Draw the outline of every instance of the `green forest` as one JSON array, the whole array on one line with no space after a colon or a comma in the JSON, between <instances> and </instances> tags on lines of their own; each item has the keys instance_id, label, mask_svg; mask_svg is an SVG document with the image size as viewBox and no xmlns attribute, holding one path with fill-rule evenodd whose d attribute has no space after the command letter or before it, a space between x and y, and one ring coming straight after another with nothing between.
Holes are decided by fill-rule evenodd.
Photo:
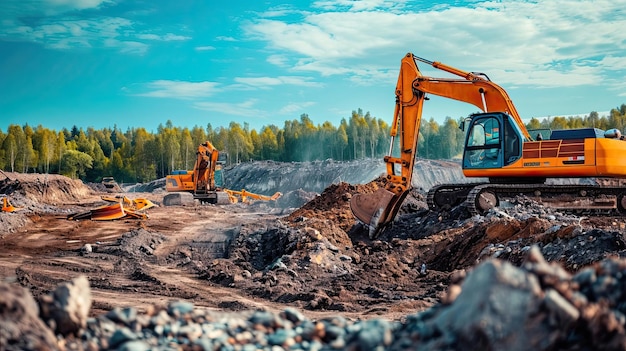
<instances>
[{"instance_id":1,"label":"green forest","mask_svg":"<svg viewBox=\"0 0 626 351\"><path fill-rule=\"evenodd\" d=\"M57 131L49 129L44 126L10 125L5 132L0 129L0 170L27 173L57 173L88 182L98 182L105 176L113 176L119 182L131 183L146 182L161 178L175 170L193 168L197 146L208 140L219 150L228 154L228 164L258 160L272 160L282 162L294 162L333 159L341 161L365 158L382 158L389 150L390 123L357 109L337 126L329 122L316 125L305 113L298 119L286 121L281 129L274 125L264 126L260 130L250 129L247 123L243 125L231 122L228 127L196 126L191 128L176 126L171 120L159 125L156 132L149 132L144 128L129 128L123 131L116 127L100 129L86 128L75 126ZM460 156L463 147L464 133L458 128L464 117L456 118L446 117L442 125L433 118L421 122L418 150L418 157L432 159L450 159ZM542 120L533 117L525 127L530 130L545 129L564 129L593 127L605 130L615 128L623 132L626 126L626 103L611 110L608 116L599 116L597 112L591 112L588 116L546 118Z\"/></svg>"}]
</instances>

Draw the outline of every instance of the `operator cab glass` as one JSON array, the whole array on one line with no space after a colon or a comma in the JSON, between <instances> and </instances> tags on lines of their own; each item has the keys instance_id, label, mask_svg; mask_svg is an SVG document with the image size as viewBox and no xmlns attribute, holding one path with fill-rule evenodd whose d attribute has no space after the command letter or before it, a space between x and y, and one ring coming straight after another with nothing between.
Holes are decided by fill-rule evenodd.
<instances>
[{"instance_id":1,"label":"operator cab glass","mask_svg":"<svg viewBox=\"0 0 626 351\"><path fill-rule=\"evenodd\" d=\"M511 164L520 158L522 154L522 150L521 133L515 124L511 122L511 117L502 113L489 113L472 115L469 125L463 158L463 168L497 168Z\"/></svg>"},{"instance_id":2,"label":"operator cab glass","mask_svg":"<svg viewBox=\"0 0 626 351\"><path fill-rule=\"evenodd\" d=\"M221 166L217 164L214 175L215 186L218 188L223 188L224 184L223 171Z\"/></svg>"}]
</instances>

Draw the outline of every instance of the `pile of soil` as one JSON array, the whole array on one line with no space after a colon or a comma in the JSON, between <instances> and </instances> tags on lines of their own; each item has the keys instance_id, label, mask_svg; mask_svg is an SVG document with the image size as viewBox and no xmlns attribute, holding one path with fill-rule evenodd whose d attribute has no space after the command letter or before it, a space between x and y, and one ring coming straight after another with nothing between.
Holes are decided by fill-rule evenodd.
<instances>
[{"instance_id":1,"label":"pile of soil","mask_svg":"<svg viewBox=\"0 0 626 351\"><path fill-rule=\"evenodd\" d=\"M8 195L18 205L22 206L22 202L29 204L35 203L40 204L60 205L66 203L76 203L76 202L94 195L94 190L78 179L71 179L64 176L53 174L26 174L10 172L3 172L0 175L0 194Z\"/></svg>"}]
</instances>

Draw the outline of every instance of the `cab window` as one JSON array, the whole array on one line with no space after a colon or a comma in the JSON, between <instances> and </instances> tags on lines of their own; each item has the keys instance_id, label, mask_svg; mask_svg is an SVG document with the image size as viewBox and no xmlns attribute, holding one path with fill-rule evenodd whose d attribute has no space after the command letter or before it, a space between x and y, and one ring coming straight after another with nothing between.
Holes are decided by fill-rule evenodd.
<instances>
[{"instance_id":1,"label":"cab window","mask_svg":"<svg viewBox=\"0 0 626 351\"><path fill-rule=\"evenodd\" d=\"M486 168L495 167L502 164L501 148L501 134L500 121L494 117L477 118L473 123L469 132L464 157L464 167L473 168Z\"/></svg>"}]
</instances>

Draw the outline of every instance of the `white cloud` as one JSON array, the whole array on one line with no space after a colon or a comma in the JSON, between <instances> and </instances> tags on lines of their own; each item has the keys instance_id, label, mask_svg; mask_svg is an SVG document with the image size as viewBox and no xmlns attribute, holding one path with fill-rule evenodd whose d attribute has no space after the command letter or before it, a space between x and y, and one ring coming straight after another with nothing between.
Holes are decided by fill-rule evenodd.
<instances>
[{"instance_id":1,"label":"white cloud","mask_svg":"<svg viewBox=\"0 0 626 351\"><path fill-rule=\"evenodd\" d=\"M191 37L173 34L172 33L168 33L161 37L163 41L183 41L191 39Z\"/></svg>"},{"instance_id":2,"label":"white cloud","mask_svg":"<svg viewBox=\"0 0 626 351\"><path fill-rule=\"evenodd\" d=\"M279 76L277 77L237 77L233 80L238 83L258 88L266 88L271 86L286 85L306 86L311 87L320 87L323 85L320 83L311 81L312 78L308 77L290 76Z\"/></svg>"},{"instance_id":3,"label":"white cloud","mask_svg":"<svg viewBox=\"0 0 626 351\"><path fill-rule=\"evenodd\" d=\"M147 91L136 95L148 97L166 98L185 99L191 99L205 97L213 95L218 89L218 83L205 81L201 82L175 81L171 80L158 80L147 83L145 87Z\"/></svg>"},{"instance_id":4,"label":"white cloud","mask_svg":"<svg viewBox=\"0 0 626 351\"><path fill-rule=\"evenodd\" d=\"M287 64L288 60L288 58L284 55L271 55L266 58L267 62L277 66L284 66Z\"/></svg>"},{"instance_id":5,"label":"white cloud","mask_svg":"<svg viewBox=\"0 0 626 351\"><path fill-rule=\"evenodd\" d=\"M234 42L235 42L238 40L233 37L227 36L219 36L214 39L221 41Z\"/></svg>"},{"instance_id":6,"label":"white cloud","mask_svg":"<svg viewBox=\"0 0 626 351\"><path fill-rule=\"evenodd\" d=\"M197 51L208 51L215 50L216 48L212 46L199 46L194 49Z\"/></svg>"},{"instance_id":7,"label":"white cloud","mask_svg":"<svg viewBox=\"0 0 626 351\"><path fill-rule=\"evenodd\" d=\"M82 10L86 9L97 8L104 3L108 3L113 2L110 0L49 0L45 1L40 1L45 4L50 4L54 6L52 7L66 9Z\"/></svg>"},{"instance_id":8,"label":"white cloud","mask_svg":"<svg viewBox=\"0 0 626 351\"><path fill-rule=\"evenodd\" d=\"M140 42L132 41L118 41L114 39L110 39L108 43L109 46L119 49L122 53L142 55L146 53L148 49L148 45Z\"/></svg>"},{"instance_id":9,"label":"white cloud","mask_svg":"<svg viewBox=\"0 0 626 351\"><path fill-rule=\"evenodd\" d=\"M136 38L145 40L162 41L182 41L191 39L191 37L172 34L173 33L168 33L164 35L160 35L147 33L148 34L138 34Z\"/></svg>"},{"instance_id":10,"label":"white cloud","mask_svg":"<svg viewBox=\"0 0 626 351\"><path fill-rule=\"evenodd\" d=\"M288 4L283 4L281 5L275 6L259 14L260 17L266 18L277 17L281 17L295 13L299 13L302 11L297 9L292 5Z\"/></svg>"},{"instance_id":11,"label":"white cloud","mask_svg":"<svg viewBox=\"0 0 626 351\"><path fill-rule=\"evenodd\" d=\"M49 48L56 49L68 49L90 47L103 47L116 48L125 53L142 54L147 51L148 45L140 41L179 41L192 39L190 37L171 33L159 34L148 32L137 32L137 23L126 18L101 16L94 12L85 13L79 11L91 9L98 9L113 1L109 0L32 0L28 1L16 0L4 0L0 14L0 39L39 43Z\"/></svg>"},{"instance_id":12,"label":"white cloud","mask_svg":"<svg viewBox=\"0 0 626 351\"><path fill-rule=\"evenodd\" d=\"M145 40L160 40L160 36L155 34L140 34L136 36L138 37L137 38Z\"/></svg>"},{"instance_id":13,"label":"white cloud","mask_svg":"<svg viewBox=\"0 0 626 351\"><path fill-rule=\"evenodd\" d=\"M194 107L201 110L210 111L214 111L224 115L231 115L247 117L253 117L257 118L262 117L265 113L258 109L254 108L254 106L258 100L256 99L250 99L243 102L238 103L218 102L198 102L194 103Z\"/></svg>"},{"instance_id":14,"label":"white cloud","mask_svg":"<svg viewBox=\"0 0 626 351\"><path fill-rule=\"evenodd\" d=\"M363 11L379 9L385 9L394 8L406 2L406 1L373 0L322 0L313 2L313 6L327 11L333 11L343 9L347 9L350 11Z\"/></svg>"},{"instance_id":15,"label":"white cloud","mask_svg":"<svg viewBox=\"0 0 626 351\"><path fill-rule=\"evenodd\" d=\"M307 14L301 22L261 18L244 27L250 39L266 41L271 57L296 56L297 60L293 70L315 72L325 75L351 75L354 81L366 84L397 69L400 59L408 51L431 60L440 61L465 70L486 72L495 81L502 84L529 85L540 87L603 84L607 81L606 72L625 65L621 59L626 51L626 32L620 29L626 27L625 1L600 0L508 1L483 1L471 2L463 7L447 5L443 7L421 8L403 2L338 0L314 2L314 6L325 11Z\"/></svg>"},{"instance_id":16,"label":"white cloud","mask_svg":"<svg viewBox=\"0 0 626 351\"><path fill-rule=\"evenodd\" d=\"M315 103L313 102L302 102L300 103L291 103L281 108L279 112L281 114L287 115L291 115L297 113L305 113L307 107L315 105Z\"/></svg>"}]
</instances>

